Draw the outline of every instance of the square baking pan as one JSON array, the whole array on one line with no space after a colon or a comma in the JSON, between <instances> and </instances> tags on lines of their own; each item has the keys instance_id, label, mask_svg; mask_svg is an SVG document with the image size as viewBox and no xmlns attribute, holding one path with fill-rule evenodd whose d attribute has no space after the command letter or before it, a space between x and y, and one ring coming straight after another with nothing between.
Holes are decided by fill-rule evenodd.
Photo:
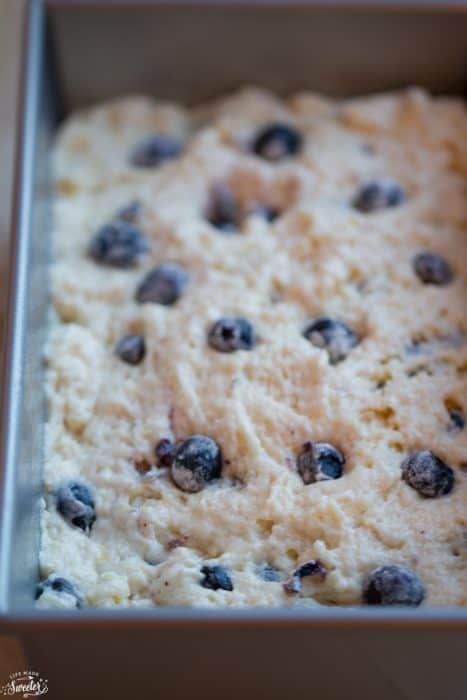
<instances>
[{"instance_id":1,"label":"square baking pan","mask_svg":"<svg viewBox=\"0 0 467 700\"><path fill-rule=\"evenodd\" d=\"M24 20L22 84L16 167L9 304L3 386L0 562L0 632L18 635L27 653L29 666L49 680L49 698L83 698L174 697L186 698L291 697L354 698L456 700L467 698L467 609L404 609L352 608L221 610L184 609L47 611L34 609L34 587L38 577L39 511L45 415L43 348L47 332L48 304L47 277L52 189L49 168L49 156L57 123L71 110L128 92L146 93L191 104L246 84L260 84L284 94L303 87L335 95L349 95L419 84L436 93L465 94L467 86L467 2L356 3L346 2L244 2L223 0L147 2L46 2L30 1Z\"/></svg>"}]
</instances>

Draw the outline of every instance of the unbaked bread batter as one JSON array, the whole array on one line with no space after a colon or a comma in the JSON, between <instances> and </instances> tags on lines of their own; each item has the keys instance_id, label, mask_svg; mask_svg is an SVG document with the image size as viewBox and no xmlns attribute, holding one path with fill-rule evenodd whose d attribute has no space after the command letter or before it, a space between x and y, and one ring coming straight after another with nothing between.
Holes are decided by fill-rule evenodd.
<instances>
[{"instance_id":1,"label":"unbaked bread batter","mask_svg":"<svg viewBox=\"0 0 467 700\"><path fill-rule=\"evenodd\" d=\"M394 604L467 605L467 430L464 425L467 408L467 116L461 100L432 98L419 88L339 102L304 92L283 101L262 89L248 89L192 111L143 97L122 98L71 116L61 128L54 155L56 190L52 269L53 318L47 350L49 415L47 430L39 606L241 606Z\"/></svg>"}]
</instances>

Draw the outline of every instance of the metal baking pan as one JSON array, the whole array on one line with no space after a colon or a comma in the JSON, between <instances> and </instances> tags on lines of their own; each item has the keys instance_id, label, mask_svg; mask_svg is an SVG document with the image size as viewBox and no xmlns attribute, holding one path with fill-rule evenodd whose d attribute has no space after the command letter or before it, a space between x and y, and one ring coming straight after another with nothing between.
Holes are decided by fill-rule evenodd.
<instances>
[{"instance_id":1,"label":"metal baking pan","mask_svg":"<svg viewBox=\"0 0 467 700\"><path fill-rule=\"evenodd\" d=\"M465 94L467 71L467 2L358 3L342 2L240 2L236 1L82 2L29 2L24 25L22 91L16 171L8 326L3 407L3 471L1 483L0 597L0 631L19 636L27 653L29 667L48 679L49 697L64 699L149 697L232 698L236 697L352 698L460 700L467 696L467 609L436 609L396 610L341 608L217 611L170 609L62 612L34 610L33 592L38 573L38 516L45 409L42 350L46 334L48 306L47 284L49 209L52 195L47 160L57 121L70 110L126 92L143 92L191 103L250 82L285 92L304 87L333 94L354 94L418 83L435 92Z\"/></svg>"}]
</instances>

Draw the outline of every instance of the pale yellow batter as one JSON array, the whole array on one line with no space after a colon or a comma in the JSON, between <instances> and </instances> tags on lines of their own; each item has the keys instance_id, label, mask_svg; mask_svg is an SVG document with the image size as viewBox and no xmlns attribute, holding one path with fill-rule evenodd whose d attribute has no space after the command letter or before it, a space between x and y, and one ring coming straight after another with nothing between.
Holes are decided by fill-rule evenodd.
<instances>
[{"instance_id":1,"label":"pale yellow batter","mask_svg":"<svg viewBox=\"0 0 467 700\"><path fill-rule=\"evenodd\" d=\"M262 90L248 89L192 112L143 97L123 98L71 116L60 131L54 156L57 188L52 276L54 317L47 351L49 414L47 433L41 560L43 579L53 574L69 580L89 606L223 606L352 605L361 603L364 577L377 566L400 563L416 573L426 590L424 605L467 605L467 429L453 427L449 412L467 412L467 116L461 100L433 99L418 89L339 102L304 93L283 101ZM154 448L163 437L177 442L198 433L215 439L224 456L223 476L196 493L184 492L173 483L169 469L157 466ZM134 267L121 269L99 264L87 254L94 234L135 199L143 205L136 224L151 246ZM454 470L455 484L446 496L425 499L401 477L401 463L412 451L431 450ZM176 304L137 303L134 292L150 268L168 262L183 266L189 281ZM341 478L304 484L295 463L306 441L332 443L346 459ZM343 320L359 338L345 359L332 365L327 352L302 336L309 321L323 315ZM259 129L276 122L294 125L304 141L297 155L270 162L250 152L249 145ZM73 526L56 510L55 490L71 481L85 482L95 498L96 519L90 532ZM210 347L206 338L213 323L223 317L246 317L255 329L256 343L252 349L223 354ZM392 177L406 192L405 202L366 214L351 206L363 182ZM169 134L181 144L182 154L154 168L133 167L129 155L143 137L155 133ZM244 214L237 233L222 233L205 219L213 193L220 185L232 193ZM421 250L441 254L453 270L453 279L446 285L422 284L411 262ZM127 334L144 335L145 356L139 364L123 363L114 348ZM200 586L204 565L219 565L229 572L233 590ZM318 561L326 574L303 577L297 592L289 582L294 570L308 561ZM48 593L39 599L42 604L75 605L73 595ZM260 203L282 212L273 222L247 211Z\"/></svg>"}]
</instances>

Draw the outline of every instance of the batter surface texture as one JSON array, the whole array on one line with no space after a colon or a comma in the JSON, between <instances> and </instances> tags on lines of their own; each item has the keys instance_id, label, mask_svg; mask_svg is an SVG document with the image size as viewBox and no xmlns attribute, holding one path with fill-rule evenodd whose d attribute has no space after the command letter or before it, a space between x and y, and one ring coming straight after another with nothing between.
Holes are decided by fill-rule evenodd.
<instances>
[{"instance_id":1,"label":"batter surface texture","mask_svg":"<svg viewBox=\"0 0 467 700\"><path fill-rule=\"evenodd\" d=\"M60 131L54 155L56 189L51 276L54 315L47 349L49 416L46 435L45 489L42 528L40 605L137 606L201 606L356 605L363 602L461 606L467 604L467 432L464 424L467 396L467 116L461 100L431 97L417 89L338 102L304 92L283 101L261 89L248 89L192 111L143 97L122 98L71 116ZM202 471L189 473L194 446L183 441L204 435Z\"/></svg>"}]
</instances>

